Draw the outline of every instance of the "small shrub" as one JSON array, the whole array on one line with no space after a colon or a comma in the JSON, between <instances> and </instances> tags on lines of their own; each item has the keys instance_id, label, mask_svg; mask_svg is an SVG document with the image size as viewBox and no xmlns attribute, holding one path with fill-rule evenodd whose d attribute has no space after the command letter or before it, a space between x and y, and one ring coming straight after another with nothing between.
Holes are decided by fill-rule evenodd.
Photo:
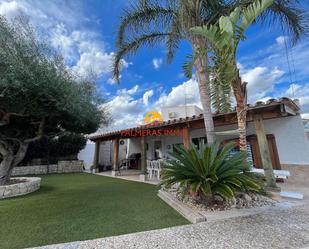
<instances>
[{"instance_id":1,"label":"small shrub","mask_svg":"<svg viewBox=\"0 0 309 249\"><path fill-rule=\"evenodd\" d=\"M254 174L250 172L250 168L246 162L246 153L241 152L231 155L230 152L234 148L234 144L230 143L220 147L219 143L215 143L211 145L200 144L199 149L198 149L192 144L188 150L181 145L176 147L174 151L170 153L174 159L170 160L164 168L162 174L162 185L169 187L175 184L178 184L180 189L186 194L190 193L201 194L207 197L213 197L216 193L226 199L234 198L236 191L250 192L263 192L263 181Z\"/></svg>"}]
</instances>

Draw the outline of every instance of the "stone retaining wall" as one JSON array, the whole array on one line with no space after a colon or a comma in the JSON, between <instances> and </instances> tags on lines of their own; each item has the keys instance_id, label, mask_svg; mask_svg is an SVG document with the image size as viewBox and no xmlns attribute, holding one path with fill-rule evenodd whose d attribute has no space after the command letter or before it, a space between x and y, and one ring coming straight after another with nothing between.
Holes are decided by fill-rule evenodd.
<instances>
[{"instance_id":1,"label":"stone retaining wall","mask_svg":"<svg viewBox=\"0 0 309 249\"><path fill-rule=\"evenodd\" d=\"M40 174L61 173L74 173L83 172L83 161L80 161L76 160L74 161L59 161L58 164L46 165L26 166L16 167L13 169L12 176L34 175Z\"/></svg>"},{"instance_id":2,"label":"stone retaining wall","mask_svg":"<svg viewBox=\"0 0 309 249\"><path fill-rule=\"evenodd\" d=\"M0 186L0 199L1 199L18 196L28 194L37 190L40 188L41 178L37 177L19 177L17 178L11 178L11 180L17 179L20 180L25 180L25 182L15 183L16 184L6 185Z\"/></svg>"}]
</instances>

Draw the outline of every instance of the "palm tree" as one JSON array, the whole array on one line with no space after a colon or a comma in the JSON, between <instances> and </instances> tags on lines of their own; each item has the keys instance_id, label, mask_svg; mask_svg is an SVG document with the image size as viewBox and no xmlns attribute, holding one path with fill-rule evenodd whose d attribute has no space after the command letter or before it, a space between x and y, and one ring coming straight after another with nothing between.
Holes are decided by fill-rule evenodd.
<instances>
[{"instance_id":1,"label":"palm tree","mask_svg":"<svg viewBox=\"0 0 309 249\"><path fill-rule=\"evenodd\" d=\"M196 71L195 73L199 88L201 102L203 109L204 120L206 132L207 142L211 144L215 139L214 126L211 109L210 86L208 56L208 51L203 50L209 46L207 39L199 35L195 35L189 30L193 27L207 25L216 23L222 15L228 14L237 6L248 6L253 0L164 0L160 1L154 0L140 0L135 4L133 4L125 10L122 16L118 31L117 40L117 48L113 68L113 73L115 80L119 82L120 71L123 57L136 53L138 49L144 46L152 47L159 44L164 43L167 49L167 62L171 62L177 50L181 40L186 40L191 43L194 56L193 64ZM297 3L297 0L291 1L276 0L267 13L271 16L271 20L286 23L288 27L293 33L296 40L303 31L301 10L292 5L293 2ZM262 16L260 20L264 21L269 19Z\"/></svg>"},{"instance_id":2,"label":"palm tree","mask_svg":"<svg viewBox=\"0 0 309 249\"><path fill-rule=\"evenodd\" d=\"M193 33L201 35L207 39L212 45L215 55L215 69L221 73L212 77L217 78L218 81L227 79L230 81L236 101L236 110L238 122L239 140L240 150L246 151L246 127L247 105L247 99L246 82L242 82L239 70L237 67L236 54L240 41L244 39L246 31L256 18L272 4L275 0L259 0L241 10L238 6L229 16L222 16L219 20L218 24L192 28Z\"/></svg>"},{"instance_id":3,"label":"palm tree","mask_svg":"<svg viewBox=\"0 0 309 249\"><path fill-rule=\"evenodd\" d=\"M220 86L225 90L231 89L224 84L230 81L236 102L236 109L238 122L239 142L240 150L246 151L246 127L247 105L247 95L246 82L242 82L236 60L236 54L238 47L240 41L244 39L246 31L252 23L266 11L274 2L274 0L264 0L260 1L256 1L249 5L243 8L237 7L234 10L229 16L221 16L217 25L210 25L201 27L193 28L194 33L204 36L212 46L215 55L214 58L214 66L212 69L212 81L217 82L217 86L213 95L224 103L222 100L222 95L225 96L228 94L217 90Z\"/></svg>"},{"instance_id":4,"label":"palm tree","mask_svg":"<svg viewBox=\"0 0 309 249\"><path fill-rule=\"evenodd\" d=\"M246 83L242 81L237 66L236 55L239 43L245 37L245 33L254 20L274 2L274 0L263 0L255 2L242 10L238 7L228 16L221 16L217 25L211 25L200 27L192 28L192 31L196 34L204 36L212 45L215 55L215 69L221 73L212 75L214 80L227 82L222 79L227 79L230 81L236 101L236 110L238 122L239 140L239 146L241 151L246 151L246 127L247 105L247 98Z\"/></svg>"}]
</instances>

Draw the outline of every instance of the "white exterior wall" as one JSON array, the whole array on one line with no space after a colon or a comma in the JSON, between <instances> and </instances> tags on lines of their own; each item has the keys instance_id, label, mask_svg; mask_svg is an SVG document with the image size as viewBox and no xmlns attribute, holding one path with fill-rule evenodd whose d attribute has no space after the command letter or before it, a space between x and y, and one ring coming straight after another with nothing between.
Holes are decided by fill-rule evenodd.
<instances>
[{"instance_id":1,"label":"white exterior wall","mask_svg":"<svg viewBox=\"0 0 309 249\"><path fill-rule=\"evenodd\" d=\"M266 120L264 121L265 129L268 134L274 134L281 164L290 164L309 165L309 143L305 135L305 131L302 122L301 118L298 114L297 116L286 117L282 118Z\"/></svg>"},{"instance_id":2,"label":"white exterior wall","mask_svg":"<svg viewBox=\"0 0 309 249\"><path fill-rule=\"evenodd\" d=\"M264 125L266 134L273 134L275 137L277 147L280 161L281 164L290 164L309 165L309 142L306 136L304 128L302 122L301 118L298 114L297 116L293 116L278 118L274 119L264 120ZM197 137L201 137L205 136L205 129L197 129L189 131L190 139ZM237 124L222 126L215 128L215 131L222 131L233 130L237 129ZM247 135L256 135L253 121L247 124ZM216 137L220 141L237 138L237 135L231 135L229 136L225 135Z\"/></svg>"},{"instance_id":3,"label":"white exterior wall","mask_svg":"<svg viewBox=\"0 0 309 249\"><path fill-rule=\"evenodd\" d=\"M93 163L93 159L95 147L95 143L94 143L90 142L92 143L87 143L84 149L79 152L78 156L78 160L80 160L84 161L84 166L86 171L90 171L90 167L91 167Z\"/></svg>"},{"instance_id":4,"label":"white exterior wall","mask_svg":"<svg viewBox=\"0 0 309 249\"><path fill-rule=\"evenodd\" d=\"M194 105L188 105L190 106L185 106L167 107L162 107L161 111L162 113L163 120L177 119L180 118L191 117L194 115L198 116L199 115L202 113L202 110L196 106ZM173 113L176 115L172 117L169 117L169 113Z\"/></svg>"},{"instance_id":5,"label":"white exterior wall","mask_svg":"<svg viewBox=\"0 0 309 249\"><path fill-rule=\"evenodd\" d=\"M204 127L203 129L190 129L189 132L189 136L192 141L193 138L206 137L205 131ZM233 124L231 125L227 125L216 127L215 126L215 131L217 132L222 131L226 131L237 130L238 128L237 124ZM217 135L216 139L219 141L234 139L238 138L238 135ZM253 123L249 123L247 126L247 135L253 135L255 134L254 127Z\"/></svg>"},{"instance_id":6,"label":"white exterior wall","mask_svg":"<svg viewBox=\"0 0 309 249\"><path fill-rule=\"evenodd\" d=\"M153 160L154 158L154 147L155 141L161 141L161 146L162 144L161 150L161 154L162 158L167 158L168 156L168 152L171 151L172 151L173 144L178 144L183 142L183 140L182 136L163 136L159 137L146 137L146 143L148 144L147 157L148 160Z\"/></svg>"},{"instance_id":7,"label":"white exterior wall","mask_svg":"<svg viewBox=\"0 0 309 249\"><path fill-rule=\"evenodd\" d=\"M168 155L168 151L172 149L172 145L175 144L181 143L183 142L183 138L178 136L165 136L157 137L153 136L155 137L145 137L145 141L148 146L148 150L146 152L146 156L147 160L154 160L154 156L155 152L154 149L155 141L161 141L161 151L160 151L162 158L166 158ZM128 150L128 155L132 154L133 153L141 153L140 138L131 138L129 143ZM167 148L170 146L170 149Z\"/></svg>"},{"instance_id":8,"label":"white exterior wall","mask_svg":"<svg viewBox=\"0 0 309 249\"><path fill-rule=\"evenodd\" d=\"M131 140L128 143L128 156L129 156L134 153L141 153L141 147L140 138L132 138L127 140Z\"/></svg>"}]
</instances>

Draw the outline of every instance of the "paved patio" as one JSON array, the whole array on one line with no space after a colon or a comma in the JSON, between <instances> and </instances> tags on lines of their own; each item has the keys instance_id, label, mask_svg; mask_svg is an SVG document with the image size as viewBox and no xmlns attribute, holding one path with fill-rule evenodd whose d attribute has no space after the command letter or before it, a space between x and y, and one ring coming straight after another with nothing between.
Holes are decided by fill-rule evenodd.
<instances>
[{"instance_id":1,"label":"paved patio","mask_svg":"<svg viewBox=\"0 0 309 249\"><path fill-rule=\"evenodd\" d=\"M98 175L110 177L122 179L131 181L142 182L150 184L157 185L159 184L159 181L155 180L150 180L142 181L140 178L141 171L139 170L135 170L129 169L131 170L122 170L120 171L120 175L114 176L112 175L112 171L106 171L98 173L95 173Z\"/></svg>"}]
</instances>

